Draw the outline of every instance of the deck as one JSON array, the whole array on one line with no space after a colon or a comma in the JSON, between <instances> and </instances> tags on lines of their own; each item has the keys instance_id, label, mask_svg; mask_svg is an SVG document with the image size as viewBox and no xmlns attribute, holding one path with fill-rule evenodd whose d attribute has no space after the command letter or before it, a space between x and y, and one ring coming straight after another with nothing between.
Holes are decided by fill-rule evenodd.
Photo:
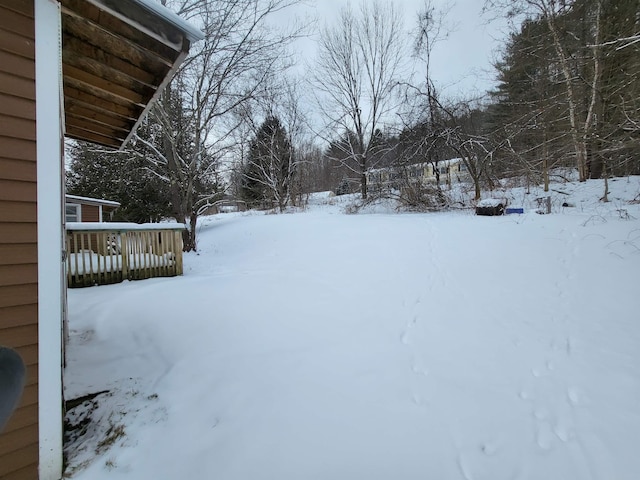
<instances>
[{"instance_id":1,"label":"deck","mask_svg":"<svg viewBox=\"0 0 640 480\"><path fill-rule=\"evenodd\" d=\"M183 275L183 252L182 232L186 227L182 224L162 223L158 224L100 223L67 223L66 228L66 267L67 283L70 288L118 283L124 280L137 280L158 277L166 277Z\"/></svg>"}]
</instances>

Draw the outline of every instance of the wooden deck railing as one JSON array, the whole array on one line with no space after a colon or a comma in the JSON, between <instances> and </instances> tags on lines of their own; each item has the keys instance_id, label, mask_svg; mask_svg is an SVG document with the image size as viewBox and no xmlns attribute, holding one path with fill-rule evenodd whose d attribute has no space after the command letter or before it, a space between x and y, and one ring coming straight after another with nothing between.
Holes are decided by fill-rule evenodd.
<instances>
[{"instance_id":1,"label":"wooden deck railing","mask_svg":"<svg viewBox=\"0 0 640 480\"><path fill-rule=\"evenodd\" d=\"M69 287L80 287L116 283L126 280L136 280L149 278L182 275L183 271L182 242L182 232L186 226L182 224L146 224L142 225L121 223L68 223L66 227L67 279Z\"/></svg>"}]
</instances>

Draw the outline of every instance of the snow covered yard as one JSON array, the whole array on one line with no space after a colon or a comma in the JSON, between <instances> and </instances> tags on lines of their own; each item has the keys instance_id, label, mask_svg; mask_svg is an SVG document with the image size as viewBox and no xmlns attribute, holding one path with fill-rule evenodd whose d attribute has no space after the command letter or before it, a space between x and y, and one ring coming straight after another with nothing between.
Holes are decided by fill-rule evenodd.
<instances>
[{"instance_id":1,"label":"snow covered yard","mask_svg":"<svg viewBox=\"0 0 640 480\"><path fill-rule=\"evenodd\" d=\"M640 205L626 203L640 192L639 180L611 182L614 202L605 206L594 200L595 191L571 192L579 207L548 215L527 214L501 217L476 217L467 212L431 214L342 214L339 205L314 205L305 213L279 215L227 214L202 219L198 254L185 255L185 275L69 291L71 342L67 351L66 399L103 392L72 409L67 417L76 439L68 443L68 473L80 480L108 478L153 479L515 479L636 480L640 474L640 289Z\"/></svg>"}]
</instances>

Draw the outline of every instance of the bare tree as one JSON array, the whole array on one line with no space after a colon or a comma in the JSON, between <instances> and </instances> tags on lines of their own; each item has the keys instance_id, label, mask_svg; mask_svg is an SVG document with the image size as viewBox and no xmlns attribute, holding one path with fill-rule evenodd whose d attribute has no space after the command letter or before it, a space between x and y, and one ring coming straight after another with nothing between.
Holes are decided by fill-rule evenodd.
<instances>
[{"instance_id":1,"label":"bare tree","mask_svg":"<svg viewBox=\"0 0 640 480\"><path fill-rule=\"evenodd\" d=\"M193 46L191 56L187 59L171 84L153 110L149 120L159 127L157 143L143 138L137 139L148 148L149 167L170 185L172 205L176 219L187 224L188 230L184 238L184 249L196 250L196 218L220 192L206 188L219 173L219 163L234 145L234 132L241 124L240 117L234 113L263 95L269 78L277 72L286 69L289 56L286 47L303 32L303 28L296 25L289 29L277 31L270 27L269 20L274 14L295 4L298 0L182 0L171 3L171 7L204 31L205 39Z\"/></svg>"},{"instance_id":2,"label":"bare tree","mask_svg":"<svg viewBox=\"0 0 640 480\"><path fill-rule=\"evenodd\" d=\"M466 167L467 173L474 183L474 199L479 200L481 196L481 187L483 179L490 180L490 171L494 153L500 146L495 145L490 136L483 132L482 123L483 111L470 108L470 104L466 102L461 102L455 107L457 111L443 109L449 117L445 123L442 132L445 138L446 145L456 153Z\"/></svg>"},{"instance_id":3,"label":"bare tree","mask_svg":"<svg viewBox=\"0 0 640 480\"><path fill-rule=\"evenodd\" d=\"M402 82L403 92L403 107L400 116L404 126L399 138L399 147L396 164L402 172L407 165L428 163L435 173L436 191L441 189L439 162L448 159L453 151L446 145L449 138L450 120L446 126L444 121L451 118L441 104L441 96L432 78L431 57L438 43L446 39L452 27L446 19L451 7L438 8L432 0L425 0L417 15L415 29L413 33L413 57L420 71L418 83ZM405 174L404 188L411 190L413 183ZM417 200L423 192L429 192L433 189L419 189L413 197ZM429 205L433 199L425 198Z\"/></svg>"},{"instance_id":4,"label":"bare tree","mask_svg":"<svg viewBox=\"0 0 640 480\"><path fill-rule=\"evenodd\" d=\"M326 124L329 138L351 132L345 145L346 163L360 177L360 189L363 200L367 198L367 181L366 174L375 139L396 107L392 93L397 85L403 54L402 21L393 3L377 1L371 2L362 1L356 14L349 6L341 10L337 24L325 27L321 34L316 70L311 78L318 94L318 105Z\"/></svg>"}]
</instances>

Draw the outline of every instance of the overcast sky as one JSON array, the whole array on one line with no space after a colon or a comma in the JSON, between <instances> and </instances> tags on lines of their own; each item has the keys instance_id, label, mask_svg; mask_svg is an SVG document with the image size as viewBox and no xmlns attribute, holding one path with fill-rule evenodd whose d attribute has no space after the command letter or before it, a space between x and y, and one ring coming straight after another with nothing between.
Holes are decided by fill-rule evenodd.
<instances>
[{"instance_id":1,"label":"overcast sky","mask_svg":"<svg viewBox=\"0 0 640 480\"><path fill-rule=\"evenodd\" d=\"M432 56L432 73L437 86L450 95L484 92L493 86L495 76L491 65L501 41L505 38L504 23L488 23L488 19L481 15L483 0L459 0L449 2L445 0L433 0L437 7L449 5L450 11L446 20L452 27L447 39L436 46ZM319 26L333 21L342 7L349 3L349 0L317 0L307 2L308 6L299 8L299 13L305 12L317 16ZM395 0L396 5L404 16L405 30L410 30L415 27L417 13L425 0ZM300 43L304 58L310 60L314 57L315 42L311 39ZM359 5L361 0L350 0L354 11Z\"/></svg>"}]
</instances>

